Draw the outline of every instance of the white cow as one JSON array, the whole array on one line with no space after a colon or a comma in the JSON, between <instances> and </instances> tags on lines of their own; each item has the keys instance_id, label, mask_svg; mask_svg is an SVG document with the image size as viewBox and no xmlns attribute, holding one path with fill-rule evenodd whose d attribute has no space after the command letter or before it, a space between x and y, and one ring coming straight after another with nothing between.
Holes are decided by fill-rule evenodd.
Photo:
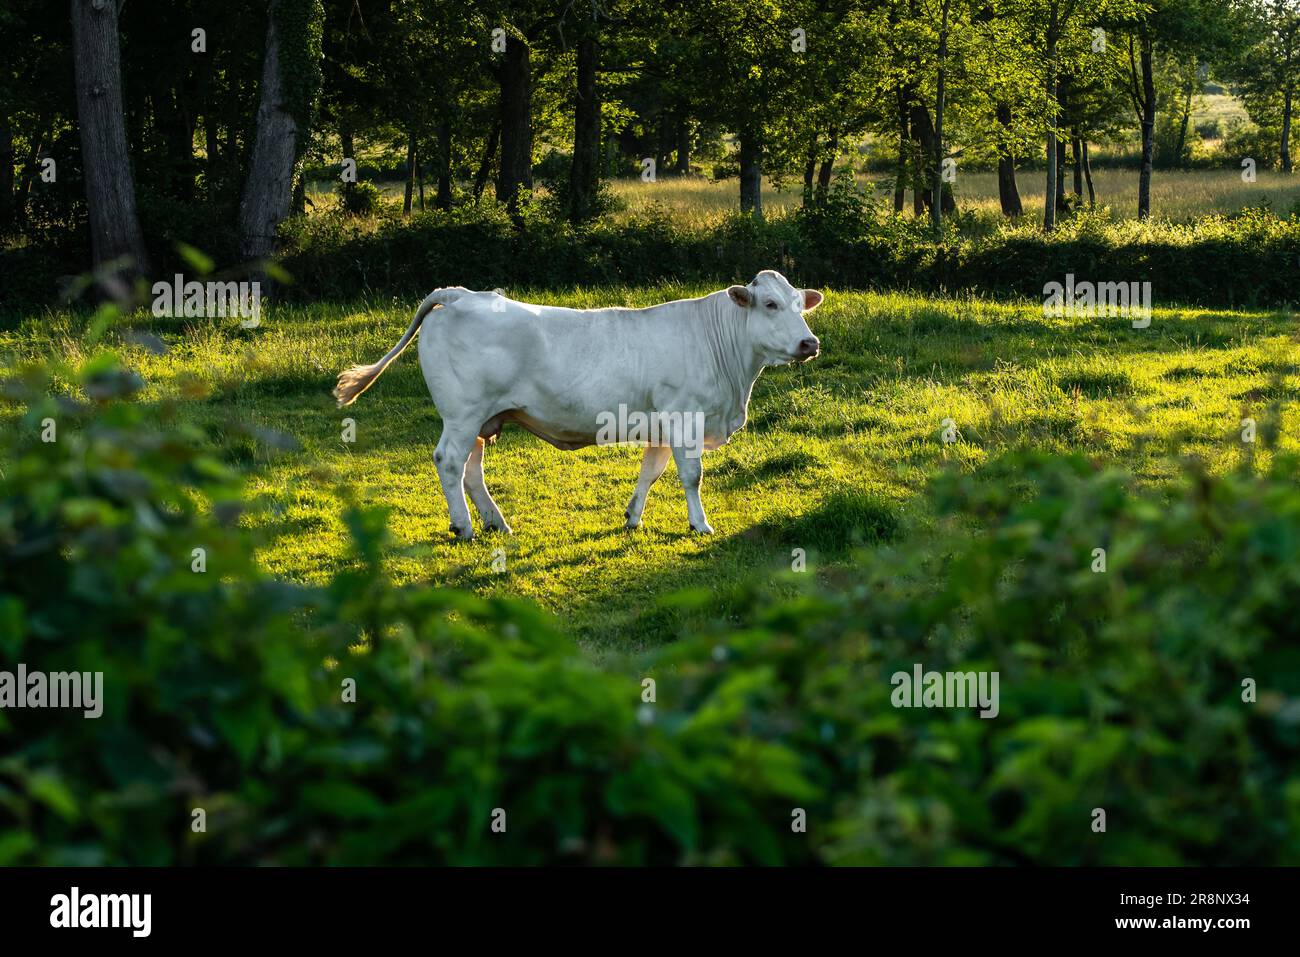
<instances>
[{"instance_id":1,"label":"white cow","mask_svg":"<svg viewBox=\"0 0 1300 957\"><path fill-rule=\"evenodd\" d=\"M485 443L494 441L505 424L514 422L558 448L567 450L613 441L645 444L639 480L626 512L626 527L638 528L648 492L672 454L686 495L690 528L700 533L712 532L700 499L701 451L717 448L745 424L752 387L764 367L808 360L818 356L820 344L803 317L824 299L817 290L797 290L779 272L761 271L748 286L738 285L705 296L643 308L573 309L516 302L495 293L452 287L436 290L423 300L405 334L380 361L342 371L333 394L344 407L364 392L420 331L418 351L424 377L444 425L433 456L448 504L451 531L463 540L474 536L465 494L473 501L485 530L511 531L484 483L482 456ZM611 434L612 424L635 424L631 434ZM424 322L441 305L435 318Z\"/></svg>"}]
</instances>

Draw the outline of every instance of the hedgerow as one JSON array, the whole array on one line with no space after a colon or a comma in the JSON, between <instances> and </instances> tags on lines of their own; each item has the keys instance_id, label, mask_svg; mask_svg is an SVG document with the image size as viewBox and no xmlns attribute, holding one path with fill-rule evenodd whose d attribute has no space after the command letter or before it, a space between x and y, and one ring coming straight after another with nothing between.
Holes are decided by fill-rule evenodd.
<instances>
[{"instance_id":1,"label":"hedgerow","mask_svg":"<svg viewBox=\"0 0 1300 957\"><path fill-rule=\"evenodd\" d=\"M1300 218L1251 209L1232 217L1206 217L1192 224L1113 222L1096 212L1080 211L1047 236L1032 222L990 224L972 216L957 216L937 242L926 220L889 215L845 184L837 185L822 204L761 221L735 214L714 225L681 223L658 207L618 220L607 218L579 228L552 219L535 216L522 231L494 204L416 214L407 220L389 211L368 222L330 214L298 220L286 228L285 266L299 280L296 295L317 298L355 294L358 288L414 297L437 285L456 284L477 288L704 282L729 283L768 268L779 268L805 285L847 289L891 289L1041 299L1048 282L1063 282L1067 274L1092 282L1151 282L1155 304L1237 307L1284 306L1300 301Z\"/></svg>"},{"instance_id":2,"label":"hedgerow","mask_svg":"<svg viewBox=\"0 0 1300 957\"><path fill-rule=\"evenodd\" d=\"M624 217L607 216L576 227L555 216L552 203L537 201L526 210L522 229L493 201L401 216L394 208L376 204L374 188L361 183L350 207L292 219L283 226L283 265L297 282L280 294L302 301L354 297L359 293L420 297L439 285L463 285L475 289L745 282L761 269L778 268L803 285L847 289L900 290L1042 300L1047 282L1064 282L1068 273L1089 282L1151 282L1154 304L1217 307L1288 307L1300 301L1300 216L1252 208L1232 216L1208 216L1187 224L1109 220L1106 211L1077 210L1046 236L1031 215L1015 223L957 213L937 241L926 218L894 215L842 181L818 204L759 221L735 213L718 221L683 222L656 205ZM51 301L61 288L60 276L78 272L76 244L47 255L19 247L0 256L0 288L13 306ZM235 261L235 235L201 206L179 220L164 203L154 232L166 239L157 255L162 273L184 265L170 247L194 238L174 224L185 219L206 224L198 243L220 263Z\"/></svg>"}]
</instances>

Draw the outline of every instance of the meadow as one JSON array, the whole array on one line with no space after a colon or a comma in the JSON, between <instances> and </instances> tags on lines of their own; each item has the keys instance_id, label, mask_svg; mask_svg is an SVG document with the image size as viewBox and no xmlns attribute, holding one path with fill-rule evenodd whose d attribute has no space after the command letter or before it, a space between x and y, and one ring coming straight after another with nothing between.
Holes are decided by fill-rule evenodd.
<instances>
[{"instance_id":1,"label":"meadow","mask_svg":"<svg viewBox=\"0 0 1300 957\"><path fill-rule=\"evenodd\" d=\"M1241 169L1226 161L1222 169L1156 169L1152 181L1152 207L1155 217L1182 224L1206 215L1231 215L1249 206L1264 206L1283 216L1300 203L1300 181L1268 168L1257 169L1255 182L1244 183ZM688 177L669 175L648 183L636 177L614 178L607 183L618 204L613 216L625 220L656 206L665 209L680 223L708 224L740 209L736 178L715 180L701 172ZM1136 218L1140 142L1135 137L1115 143L1093 146L1093 183L1097 205L1114 221ZM996 169L963 169L959 166L953 189L959 209L993 220L1001 218ZM1220 134L1237 123L1249 124L1249 116L1238 97L1219 92L1197 96L1190 121L1194 136L1200 124L1213 123ZM775 213L790 212L802 203L802 183L788 178L779 184L766 177L763 192L764 211ZM1042 219L1044 171L1035 167L1018 170L1017 185L1027 216ZM336 207L339 198L333 181L314 180L307 189L317 212ZM855 179L862 188L893 188L884 173L857 172ZM379 184L386 202L401 207L405 183L388 181ZM1222 139L1212 137L1196 141L1195 150L1208 156L1222 151ZM361 151L360 158L380 165L391 159L383 150ZM1072 191L1072 168L1066 168L1066 189ZM913 193L905 193L905 210L912 210ZM842 169L853 159L845 153L836 165ZM426 201L432 202L432 183L426 183ZM538 193L545 195L545 187L538 183Z\"/></svg>"},{"instance_id":2,"label":"meadow","mask_svg":"<svg viewBox=\"0 0 1300 957\"><path fill-rule=\"evenodd\" d=\"M1256 182L1244 183L1239 170L1156 170L1152 182L1152 207L1155 217L1181 223L1206 215L1230 215L1250 206L1265 206L1284 216L1300 199L1300 184L1292 177L1268 170L1257 171ZM614 179L610 186L623 205L620 215L629 216L655 203L686 219L715 218L739 208L735 180L714 181L705 177L665 178L653 183ZM1138 177L1136 169L1101 167L1092 171L1097 206L1106 208L1112 221L1136 218ZM992 219L1001 218L996 171L958 171L954 188L958 209ZM1018 187L1026 216L1042 220L1043 178L1041 171L1027 170L1018 175ZM790 211L802 203L802 184L788 183L780 190L768 182L764 194L764 212ZM856 179L863 188L891 188L882 174L858 174ZM906 192L905 210L912 210L912 192ZM1067 191L1073 188L1067 171Z\"/></svg>"},{"instance_id":3,"label":"meadow","mask_svg":"<svg viewBox=\"0 0 1300 957\"><path fill-rule=\"evenodd\" d=\"M1181 224L1205 215L1230 215L1248 207L1264 206L1284 216L1300 201L1300 181L1271 170L1258 170L1255 183L1243 183L1240 169L1202 170L1156 170L1152 184L1152 206L1155 217ZM626 220L653 207L661 207L682 224L708 224L740 209L735 179L715 181L704 175L686 177L668 176L649 183L631 178L609 180L610 190L619 203L614 218ZM1138 178L1134 169L1100 167L1092 171L1097 205L1106 208L1109 218L1116 221L1136 218ZM992 219L1000 218L996 171L959 172L955 192L959 209ZM769 215L792 211L802 204L802 185L786 181L781 187L767 179L763 195L764 209ZM1019 174L1018 186L1026 216L1041 218L1043 197L1042 173L1030 170ZM310 194L315 210L324 211L337 206L338 198L332 183L314 182ZM855 178L863 188L883 189L887 185L885 175L859 173ZM388 182L381 187L386 203L401 206L403 184ZM906 192L905 210L912 210L912 192Z\"/></svg>"},{"instance_id":4,"label":"meadow","mask_svg":"<svg viewBox=\"0 0 1300 957\"><path fill-rule=\"evenodd\" d=\"M130 335L109 333L128 366L143 376L146 407L175 399L182 418L237 449L259 507L249 519L263 537L257 560L275 576L319 585L353 562L341 514L347 501L387 506L395 542L384 561L395 581L526 598L546 608L595 657L661 646L700 624L690 602L664 601L684 589L718 593L745 583L789 591L793 557L802 548L811 573L829 583L851 572L851 549L928 537L938 521L926 490L926 478L948 463L969 471L1014 448L1076 453L1130 470L1139 482L1160 487L1178 456L1199 456L1214 473L1230 471L1252 457L1262 468L1271 452L1242 440L1243 418L1279 432L1275 449L1297 452L1295 325L1288 313L1156 309L1150 327L1136 330L1123 318L1045 318L1040 304L827 290L827 300L810 318L824 350L815 362L766 371L754 390L749 423L723 450L705 456L704 501L717 534L705 538L688 531L681 489L671 466L652 491L641 530L624 531L621 516L636 479L640 450L624 446L562 453L520 430L508 429L485 456L487 480L515 535L482 534L471 543L452 542L431 456L440 425L411 349L355 406L339 411L328 393L339 368L379 357L400 336L416 303L366 300L269 307L259 328L243 330L235 320L129 318ZM0 351L15 358L84 357L85 315L56 311L29 317L0 334ZM639 305L712 291L703 287L510 290L519 299L572 306ZM137 343L139 332L153 333L166 345L162 354ZM343 440L348 418L355 421L355 441Z\"/></svg>"}]
</instances>

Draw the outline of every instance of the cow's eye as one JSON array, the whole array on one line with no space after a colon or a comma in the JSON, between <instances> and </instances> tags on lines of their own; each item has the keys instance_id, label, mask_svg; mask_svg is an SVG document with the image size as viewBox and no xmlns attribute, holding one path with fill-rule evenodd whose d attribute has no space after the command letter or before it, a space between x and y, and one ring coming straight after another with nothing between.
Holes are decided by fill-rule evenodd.
<instances>
[{"instance_id":1,"label":"cow's eye","mask_svg":"<svg viewBox=\"0 0 1300 957\"><path fill-rule=\"evenodd\" d=\"M766 308L773 310L777 309L777 303L770 301L766 303Z\"/></svg>"}]
</instances>

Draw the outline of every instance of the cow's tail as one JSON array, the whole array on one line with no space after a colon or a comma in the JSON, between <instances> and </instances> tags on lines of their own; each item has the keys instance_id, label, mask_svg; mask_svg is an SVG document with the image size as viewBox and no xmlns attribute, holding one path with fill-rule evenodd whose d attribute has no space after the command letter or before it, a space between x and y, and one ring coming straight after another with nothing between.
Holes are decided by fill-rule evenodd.
<instances>
[{"instance_id":1,"label":"cow's tail","mask_svg":"<svg viewBox=\"0 0 1300 957\"><path fill-rule=\"evenodd\" d=\"M367 390L392 361L396 359L409 344L430 312L436 307L453 303L470 291L463 287L448 287L433 291L422 301L405 333L390 351L375 363L368 365L356 365L340 373L333 394L340 407L349 405Z\"/></svg>"}]
</instances>

